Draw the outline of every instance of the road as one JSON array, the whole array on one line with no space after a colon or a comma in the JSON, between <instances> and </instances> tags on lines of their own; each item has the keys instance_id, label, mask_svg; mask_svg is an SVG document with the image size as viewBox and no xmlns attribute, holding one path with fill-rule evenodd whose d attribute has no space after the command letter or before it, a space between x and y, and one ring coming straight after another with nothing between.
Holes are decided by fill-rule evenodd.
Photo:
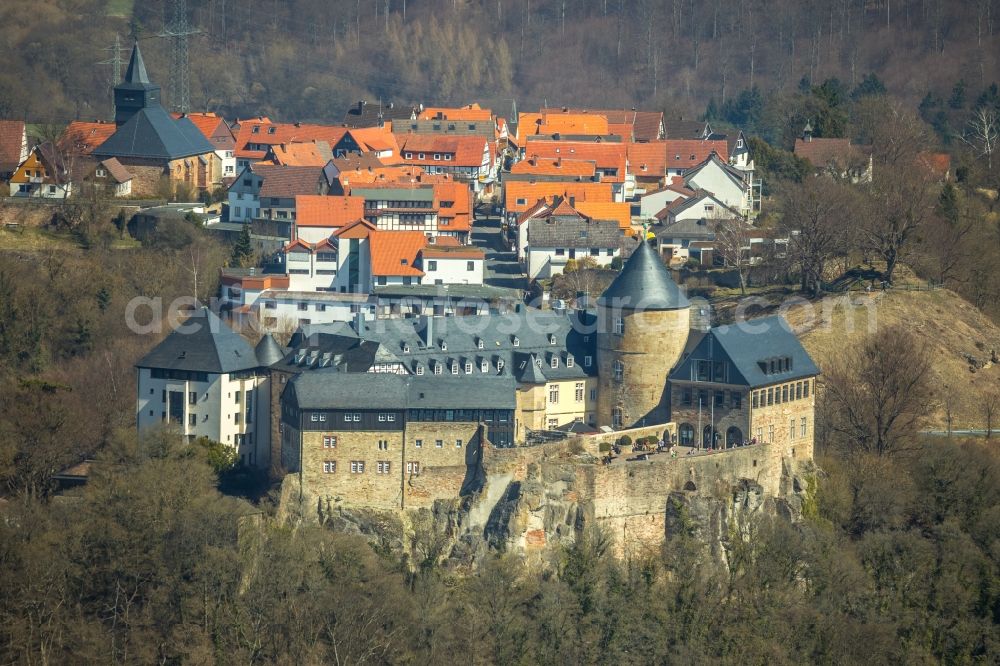
<instances>
[{"instance_id":1,"label":"road","mask_svg":"<svg viewBox=\"0 0 1000 666\"><path fill-rule=\"evenodd\" d=\"M472 244L486 251L486 270L485 281L487 285L525 290L529 287L526 276L521 273L521 269L515 253L508 250L501 236L501 220L497 217L481 217L477 216L472 228Z\"/></svg>"}]
</instances>

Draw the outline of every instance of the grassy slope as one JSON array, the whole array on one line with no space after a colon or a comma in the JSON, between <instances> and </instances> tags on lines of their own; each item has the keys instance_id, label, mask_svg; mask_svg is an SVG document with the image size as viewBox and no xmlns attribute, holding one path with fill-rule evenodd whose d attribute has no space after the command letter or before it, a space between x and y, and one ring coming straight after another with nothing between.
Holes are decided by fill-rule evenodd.
<instances>
[{"instance_id":1,"label":"grassy slope","mask_svg":"<svg viewBox=\"0 0 1000 666\"><path fill-rule=\"evenodd\" d=\"M944 429L946 425L944 397L948 391L953 397L953 428L982 427L985 421L979 404L979 397L987 387L1000 391L1000 365L989 365L991 349L1000 354L1000 328L977 309L950 290L941 289L929 292L909 292L899 291L869 295L857 294L822 313L821 309L793 308L786 316L793 325L805 327L801 337L803 344L822 368L840 350L860 339L868 329L868 311L874 309L876 326L903 325L913 330L926 342L933 357L932 369L938 402L930 416L930 427ZM962 353L971 355L988 363L988 367L971 372L969 363ZM873 309L862 304L870 299L876 304ZM854 323L853 331L848 328L852 314Z\"/></svg>"}]
</instances>

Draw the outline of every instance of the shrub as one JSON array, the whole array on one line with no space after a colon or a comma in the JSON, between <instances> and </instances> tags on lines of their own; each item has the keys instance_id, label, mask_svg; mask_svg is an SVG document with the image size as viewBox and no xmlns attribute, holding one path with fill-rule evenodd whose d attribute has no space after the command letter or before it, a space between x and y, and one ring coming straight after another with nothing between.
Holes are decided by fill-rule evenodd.
<instances>
[{"instance_id":1,"label":"shrub","mask_svg":"<svg viewBox=\"0 0 1000 666\"><path fill-rule=\"evenodd\" d=\"M599 452L604 453L611 451L612 446L610 442L601 442L599 445Z\"/></svg>"},{"instance_id":2,"label":"shrub","mask_svg":"<svg viewBox=\"0 0 1000 666\"><path fill-rule=\"evenodd\" d=\"M618 440L618 445L622 447L628 447L632 445L632 440L630 436L626 435L622 435Z\"/></svg>"}]
</instances>

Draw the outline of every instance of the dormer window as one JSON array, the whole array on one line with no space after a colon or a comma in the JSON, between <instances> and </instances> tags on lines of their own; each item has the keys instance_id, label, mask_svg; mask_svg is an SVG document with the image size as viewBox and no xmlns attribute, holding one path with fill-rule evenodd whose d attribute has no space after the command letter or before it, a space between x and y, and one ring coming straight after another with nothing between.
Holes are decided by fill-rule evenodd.
<instances>
[{"instance_id":1,"label":"dormer window","mask_svg":"<svg viewBox=\"0 0 1000 666\"><path fill-rule=\"evenodd\" d=\"M615 316L613 324L613 332L617 335L624 335L624 321L623 317Z\"/></svg>"},{"instance_id":2,"label":"dormer window","mask_svg":"<svg viewBox=\"0 0 1000 666\"><path fill-rule=\"evenodd\" d=\"M481 361L481 365L480 365L482 374L483 373L487 373L489 370L489 362L485 359Z\"/></svg>"},{"instance_id":3,"label":"dormer window","mask_svg":"<svg viewBox=\"0 0 1000 666\"><path fill-rule=\"evenodd\" d=\"M477 348L481 350L484 349L484 340L480 338L477 341Z\"/></svg>"},{"instance_id":4,"label":"dormer window","mask_svg":"<svg viewBox=\"0 0 1000 666\"><path fill-rule=\"evenodd\" d=\"M451 374L454 375L458 375L459 373L459 366L457 362L453 362L451 365Z\"/></svg>"},{"instance_id":5,"label":"dormer window","mask_svg":"<svg viewBox=\"0 0 1000 666\"><path fill-rule=\"evenodd\" d=\"M574 367L575 363L575 359L573 355L572 354L568 354L566 360L566 366L569 367Z\"/></svg>"},{"instance_id":6,"label":"dormer window","mask_svg":"<svg viewBox=\"0 0 1000 666\"><path fill-rule=\"evenodd\" d=\"M512 343L514 347L519 347L519 338L515 336L514 336L512 340Z\"/></svg>"},{"instance_id":7,"label":"dormer window","mask_svg":"<svg viewBox=\"0 0 1000 666\"><path fill-rule=\"evenodd\" d=\"M588 368L592 366L592 356L588 355L587 354L584 358L584 366Z\"/></svg>"},{"instance_id":8,"label":"dormer window","mask_svg":"<svg viewBox=\"0 0 1000 666\"><path fill-rule=\"evenodd\" d=\"M550 334L549 337L549 344L551 345L555 345L556 343L556 337L554 334Z\"/></svg>"},{"instance_id":9,"label":"dormer window","mask_svg":"<svg viewBox=\"0 0 1000 666\"><path fill-rule=\"evenodd\" d=\"M254 134L258 134L260 129L260 127L258 126L254 126L251 131L253 135Z\"/></svg>"},{"instance_id":10,"label":"dormer window","mask_svg":"<svg viewBox=\"0 0 1000 666\"><path fill-rule=\"evenodd\" d=\"M465 363L465 374L471 374L473 370L473 364L470 360Z\"/></svg>"},{"instance_id":11,"label":"dormer window","mask_svg":"<svg viewBox=\"0 0 1000 666\"><path fill-rule=\"evenodd\" d=\"M416 367L416 375L420 376L424 375L424 368L422 364L418 364Z\"/></svg>"},{"instance_id":12,"label":"dormer window","mask_svg":"<svg viewBox=\"0 0 1000 666\"><path fill-rule=\"evenodd\" d=\"M440 341L440 346L442 351L447 351L447 343L443 340Z\"/></svg>"},{"instance_id":13,"label":"dormer window","mask_svg":"<svg viewBox=\"0 0 1000 666\"><path fill-rule=\"evenodd\" d=\"M437 375L441 375L443 371L442 364L439 362L435 362L434 367L434 374Z\"/></svg>"},{"instance_id":14,"label":"dormer window","mask_svg":"<svg viewBox=\"0 0 1000 666\"><path fill-rule=\"evenodd\" d=\"M406 343L404 343L402 349L404 354L405 353L409 353L410 351L410 346Z\"/></svg>"},{"instance_id":15,"label":"dormer window","mask_svg":"<svg viewBox=\"0 0 1000 666\"><path fill-rule=\"evenodd\" d=\"M503 359L498 359L497 362L497 367L498 371L502 371L504 367L505 363Z\"/></svg>"},{"instance_id":16,"label":"dormer window","mask_svg":"<svg viewBox=\"0 0 1000 666\"><path fill-rule=\"evenodd\" d=\"M553 355L550 362L552 368L555 369L559 367L559 358L557 355Z\"/></svg>"},{"instance_id":17,"label":"dormer window","mask_svg":"<svg viewBox=\"0 0 1000 666\"><path fill-rule=\"evenodd\" d=\"M276 133L276 128L272 126L268 128L268 134L272 135Z\"/></svg>"}]
</instances>

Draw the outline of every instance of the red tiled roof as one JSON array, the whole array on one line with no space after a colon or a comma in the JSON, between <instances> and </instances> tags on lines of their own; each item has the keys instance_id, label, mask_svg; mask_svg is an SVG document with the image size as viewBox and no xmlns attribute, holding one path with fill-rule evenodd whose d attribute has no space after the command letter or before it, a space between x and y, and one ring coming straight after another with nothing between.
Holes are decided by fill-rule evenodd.
<instances>
[{"instance_id":1,"label":"red tiled roof","mask_svg":"<svg viewBox=\"0 0 1000 666\"><path fill-rule=\"evenodd\" d=\"M421 250L421 255L425 258L466 259L477 259L481 260L485 259L485 252L480 248L469 246L441 246L438 244L433 244L428 246Z\"/></svg>"},{"instance_id":2,"label":"red tiled roof","mask_svg":"<svg viewBox=\"0 0 1000 666\"><path fill-rule=\"evenodd\" d=\"M371 256L371 271L374 276L422 276L423 272L415 266L418 254L427 244L427 239L423 232L417 231L392 231L376 230L369 233L369 245Z\"/></svg>"},{"instance_id":3,"label":"red tiled roof","mask_svg":"<svg viewBox=\"0 0 1000 666\"><path fill-rule=\"evenodd\" d=\"M12 172L20 165L25 134L25 122L18 120L0 120L0 173Z\"/></svg>"},{"instance_id":4,"label":"red tiled roof","mask_svg":"<svg viewBox=\"0 0 1000 666\"><path fill-rule=\"evenodd\" d=\"M653 111L620 110L612 109L582 109L568 108L564 113L602 115L607 119L611 133L628 137L630 133L634 133L636 140L643 141L658 140L664 113ZM544 113L560 113L562 109L549 108L541 110Z\"/></svg>"},{"instance_id":5,"label":"red tiled roof","mask_svg":"<svg viewBox=\"0 0 1000 666\"><path fill-rule=\"evenodd\" d=\"M367 238L376 230L376 226L363 219L358 220L348 224L334 233L337 238L358 239Z\"/></svg>"},{"instance_id":6,"label":"red tiled roof","mask_svg":"<svg viewBox=\"0 0 1000 666\"><path fill-rule=\"evenodd\" d=\"M114 134L117 128L115 124L110 122L96 122L72 121L63 133L57 143L60 149L67 154L88 155L95 149L102 144Z\"/></svg>"},{"instance_id":7,"label":"red tiled roof","mask_svg":"<svg viewBox=\"0 0 1000 666\"><path fill-rule=\"evenodd\" d=\"M615 220L623 231L631 229L631 204L628 202L595 202L583 200L585 201L577 201L575 207L578 212L587 217L600 220Z\"/></svg>"},{"instance_id":8,"label":"red tiled roof","mask_svg":"<svg viewBox=\"0 0 1000 666\"><path fill-rule=\"evenodd\" d=\"M860 147L851 144L850 139L844 138L813 138L809 140L795 139L794 154L809 161L815 167L820 168L834 163L845 166L864 158L863 152Z\"/></svg>"},{"instance_id":9,"label":"red tiled roof","mask_svg":"<svg viewBox=\"0 0 1000 666\"><path fill-rule=\"evenodd\" d=\"M925 168L936 177L942 179L947 178L951 168L951 156L946 153L924 151L917 154L916 158L917 164Z\"/></svg>"},{"instance_id":10,"label":"red tiled roof","mask_svg":"<svg viewBox=\"0 0 1000 666\"><path fill-rule=\"evenodd\" d=\"M358 197L344 196L298 195L296 199L296 226L303 227L324 227L339 228L363 217L364 213L364 200Z\"/></svg>"},{"instance_id":11,"label":"red tiled roof","mask_svg":"<svg viewBox=\"0 0 1000 666\"><path fill-rule=\"evenodd\" d=\"M329 145L325 142L294 142L286 144L280 144L271 146L269 154L275 164L286 166L304 166L323 167L333 158Z\"/></svg>"},{"instance_id":12,"label":"red tiled roof","mask_svg":"<svg viewBox=\"0 0 1000 666\"><path fill-rule=\"evenodd\" d=\"M418 119L423 120L433 120L439 118L445 120L471 121L490 120L493 112L489 109L482 109L478 103L473 103L465 106L456 108L444 107L428 107L418 114Z\"/></svg>"},{"instance_id":13,"label":"red tiled roof","mask_svg":"<svg viewBox=\"0 0 1000 666\"><path fill-rule=\"evenodd\" d=\"M322 167L262 165L253 165L253 172L264 179L259 193L259 197L284 198L293 198L299 195L316 194L320 191L320 183L323 176Z\"/></svg>"},{"instance_id":14,"label":"red tiled roof","mask_svg":"<svg viewBox=\"0 0 1000 666\"><path fill-rule=\"evenodd\" d=\"M233 150L236 144L235 136L223 117L213 112L205 112L203 113L189 113L185 114L171 113L172 117L179 118L183 115L189 119L210 142L220 150Z\"/></svg>"},{"instance_id":15,"label":"red tiled roof","mask_svg":"<svg viewBox=\"0 0 1000 666\"><path fill-rule=\"evenodd\" d=\"M531 154L531 156L513 165L509 173L514 174L553 175L565 176L569 178L593 178L596 172L596 164L592 161L573 159L565 159L561 157L539 157Z\"/></svg>"},{"instance_id":16,"label":"red tiled roof","mask_svg":"<svg viewBox=\"0 0 1000 666\"><path fill-rule=\"evenodd\" d=\"M695 167L705 161L713 152L717 153L723 162L728 162L728 142L724 140L676 139L669 139L652 145L658 145L662 143L665 153L666 167L671 169Z\"/></svg>"},{"instance_id":17,"label":"red tiled roof","mask_svg":"<svg viewBox=\"0 0 1000 666\"><path fill-rule=\"evenodd\" d=\"M513 213L521 213L535 207L540 199L551 199L558 196L572 197L578 201L611 202L613 198L611 184L607 182L593 183L585 183L550 181L533 183L529 182L507 180L504 184L506 209ZM522 204L516 203L518 199L522 199L526 202Z\"/></svg>"},{"instance_id":18,"label":"red tiled roof","mask_svg":"<svg viewBox=\"0 0 1000 666\"><path fill-rule=\"evenodd\" d=\"M626 143L536 140L529 140L525 151L526 155L536 155L542 158L554 158L559 157L567 159L593 161L598 169L617 169L617 177L603 177L602 180L612 182L624 182L627 161L626 152Z\"/></svg>"},{"instance_id":19,"label":"red tiled roof","mask_svg":"<svg viewBox=\"0 0 1000 666\"><path fill-rule=\"evenodd\" d=\"M368 128L360 128L348 130L350 134L363 152L375 152L392 151L393 155L398 157L399 151L399 146L395 136L385 128L373 127Z\"/></svg>"},{"instance_id":20,"label":"red tiled roof","mask_svg":"<svg viewBox=\"0 0 1000 666\"><path fill-rule=\"evenodd\" d=\"M480 167L483 163L484 152L489 149L489 160L493 159L493 150L488 141L480 136L463 136L424 134L403 134L398 137L402 143L401 148L405 164L445 166L450 165L466 167ZM453 160L433 159L435 153L440 155L453 154ZM424 154L424 158L420 159L418 154Z\"/></svg>"},{"instance_id":21,"label":"red tiled roof","mask_svg":"<svg viewBox=\"0 0 1000 666\"><path fill-rule=\"evenodd\" d=\"M267 146L297 142L326 141L331 147L341 140L348 130L343 127L296 123L273 123L268 118L240 121L234 128L237 138L236 157L251 159L261 159L265 152L256 148L248 148L250 144L258 144Z\"/></svg>"}]
</instances>

